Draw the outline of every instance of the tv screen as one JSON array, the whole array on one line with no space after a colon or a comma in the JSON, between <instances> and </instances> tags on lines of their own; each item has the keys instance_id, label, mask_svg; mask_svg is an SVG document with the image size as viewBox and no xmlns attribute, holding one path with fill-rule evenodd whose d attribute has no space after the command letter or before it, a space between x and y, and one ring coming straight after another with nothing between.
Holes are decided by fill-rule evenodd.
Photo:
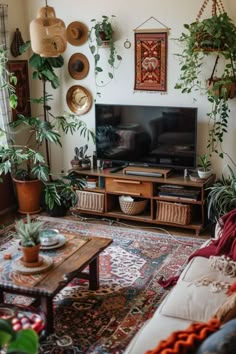
<instances>
[{"instance_id":1,"label":"tv screen","mask_svg":"<svg viewBox=\"0 0 236 354\"><path fill-rule=\"evenodd\" d=\"M145 166L172 167L176 169L191 168L196 168L197 128L197 108L181 107L145 106L102 104L95 104L96 143L97 159L113 161L116 164L125 164L141 166Z\"/></svg>"}]
</instances>

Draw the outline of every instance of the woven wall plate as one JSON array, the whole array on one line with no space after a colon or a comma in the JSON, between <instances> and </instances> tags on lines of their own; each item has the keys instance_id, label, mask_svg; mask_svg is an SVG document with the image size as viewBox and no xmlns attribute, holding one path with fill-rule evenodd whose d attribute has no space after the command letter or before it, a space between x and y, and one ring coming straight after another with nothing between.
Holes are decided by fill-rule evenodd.
<instances>
[{"instance_id":1,"label":"woven wall plate","mask_svg":"<svg viewBox=\"0 0 236 354\"><path fill-rule=\"evenodd\" d=\"M77 85L73 85L75 86L70 87L67 93L66 98L67 104L71 111L77 114L83 114L87 113L90 109L92 105L92 96L89 91L82 86Z\"/></svg>"}]
</instances>

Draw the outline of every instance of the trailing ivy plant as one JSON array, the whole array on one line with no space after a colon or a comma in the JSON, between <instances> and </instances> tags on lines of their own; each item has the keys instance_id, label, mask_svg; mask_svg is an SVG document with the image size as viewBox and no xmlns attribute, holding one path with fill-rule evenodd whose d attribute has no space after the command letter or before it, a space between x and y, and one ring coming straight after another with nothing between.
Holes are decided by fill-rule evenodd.
<instances>
[{"instance_id":1,"label":"trailing ivy plant","mask_svg":"<svg viewBox=\"0 0 236 354\"><path fill-rule=\"evenodd\" d=\"M218 154L222 159L224 155L221 146L225 133L227 133L229 114L230 112L228 99L236 97L236 26L225 12L203 20L184 25L186 32L182 33L178 41L183 48L182 53L177 55L180 61L181 73L178 81L175 86L176 89L180 89L182 93L189 93L198 91L207 95L211 109L208 113L209 121L209 130L207 146L210 156L214 153ZM215 56L215 61L211 75L207 78L203 78L202 71L207 56ZM215 77L217 66L221 58L224 66L220 77Z\"/></svg>"},{"instance_id":2,"label":"trailing ivy plant","mask_svg":"<svg viewBox=\"0 0 236 354\"><path fill-rule=\"evenodd\" d=\"M103 15L101 20L91 19L92 25L89 31L89 47L92 54L94 58L94 71L96 87L103 87L107 85L114 77L114 71L119 67L122 57L118 54L113 36L112 19L116 16L112 15L110 19L108 16ZM102 59L100 51L102 47L106 47L109 51L107 59L107 65L103 68L101 63ZM105 69L107 72L107 78L105 75L101 80L99 74L104 74ZM97 92L97 96L101 96L101 92ZM104 82L104 77L106 78Z\"/></svg>"}]
</instances>

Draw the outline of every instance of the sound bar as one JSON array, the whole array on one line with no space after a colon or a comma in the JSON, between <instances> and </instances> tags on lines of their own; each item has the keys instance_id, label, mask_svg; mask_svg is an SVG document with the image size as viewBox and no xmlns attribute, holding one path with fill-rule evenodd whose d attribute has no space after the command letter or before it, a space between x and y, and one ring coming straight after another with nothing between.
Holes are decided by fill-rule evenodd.
<instances>
[{"instance_id":1,"label":"sound bar","mask_svg":"<svg viewBox=\"0 0 236 354\"><path fill-rule=\"evenodd\" d=\"M130 170L126 169L125 172L125 174L130 175L144 176L151 177L163 177L163 174L156 172L140 171L136 170L138 171Z\"/></svg>"}]
</instances>

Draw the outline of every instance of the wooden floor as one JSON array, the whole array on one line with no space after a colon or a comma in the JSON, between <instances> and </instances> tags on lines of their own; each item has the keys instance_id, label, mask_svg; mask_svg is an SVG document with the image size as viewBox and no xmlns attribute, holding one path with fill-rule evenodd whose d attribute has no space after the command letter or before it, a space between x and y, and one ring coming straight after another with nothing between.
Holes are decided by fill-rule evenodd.
<instances>
[{"instance_id":1,"label":"wooden floor","mask_svg":"<svg viewBox=\"0 0 236 354\"><path fill-rule=\"evenodd\" d=\"M137 228L140 230L145 230L147 231L168 233L181 236L191 237L197 237L194 230L187 229L179 227L172 227L164 225L156 225L145 223L140 223L128 220L118 220L99 217L88 215L83 214L75 216L71 215L66 216L65 218L84 222L88 222L102 224L112 225L122 227L126 227ZM0 215L0 225L8 224L13 221L21 215L16 212L12 211L4 214ZM197 238L206 239L211 237L208 227L205 231L204 229ZM40 215L46 215L48 214L42 213Z\"/></svg>"}]
</instances>

